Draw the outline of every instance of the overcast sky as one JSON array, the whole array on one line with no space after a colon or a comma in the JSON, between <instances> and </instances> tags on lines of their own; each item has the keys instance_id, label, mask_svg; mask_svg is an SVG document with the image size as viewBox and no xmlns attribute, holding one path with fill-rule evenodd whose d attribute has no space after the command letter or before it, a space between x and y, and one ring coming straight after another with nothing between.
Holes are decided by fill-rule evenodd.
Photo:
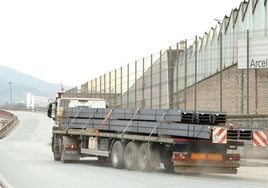
<instances>
[{"instance_id":1,"label":"overcast sky","mask_svg":"<svg viewBox=\"0 0 268 188\"><path fill-rule=\"evenodd\" d=\"M14 69L52 83L63 83L64 85L75 86L80 85L90 80L122 66L163 50L175 44L181 40L192 39L196 36L201 36L212 27L216 25L215 19L222 20L225 15L229 16L232 9L239 7L241 0L123 0L4 0L0 0L0 64Z\"/></svg>"}]
</instances>

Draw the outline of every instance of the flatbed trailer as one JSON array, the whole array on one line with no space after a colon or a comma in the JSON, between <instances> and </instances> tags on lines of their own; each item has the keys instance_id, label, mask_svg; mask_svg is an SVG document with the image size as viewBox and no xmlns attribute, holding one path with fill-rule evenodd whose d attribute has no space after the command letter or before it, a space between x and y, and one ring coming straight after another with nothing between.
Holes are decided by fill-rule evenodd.
<instances>
[{"instance_id":1,"label":"flatbed trailer","mask_svg":"<svg viewBox=\"0 0 268 188\"><path fill-rule=\"evenodd\" d=\"M149 171L160 166L161 162L167 171L172 171L180 173L228 173L233 174L237 173L237 169L240 165L240 155L236 152L237 146L243 146L243 140L253 140L253 135L252 130L239 129L235 129L225 126L226 120L226 114L221 112L197 111L188 111L155 109L132 109L86 108L79 107L71 108L67 107L62 109L56 116L55 120L58 124L52 128L52 149L55 161L72 162L77 161L83 157L97 156L100 161L111 161L113 168L125 168L129 170L134 170Z\"/></svg>"},{"instance_id":2,"label":"flatbed trailer","mask_svg":"<svg viewBox=\"0 0 268 188\"><path fill-rule=\"evenodd\" d=\"M215 144L207 140L195 139L186 139L170 137L150 136L131 134L125 134L122 140L122 133L98 132L98 138L93 130L61 129L54 127L53 130L53 151L55 160L63 160L63 162L72 162L77 161L82 157L96 156L100 160L111 161L114 168L125 168L129 170L134 170L138 169L142 171L149 171L159 166L162 162L167 171L173 171L183 173L199 173L203 172L224 173L236 173L239 166L240 155L236 153L227 153L228 147L231 144Z\"/></svg>"}]
</instances>

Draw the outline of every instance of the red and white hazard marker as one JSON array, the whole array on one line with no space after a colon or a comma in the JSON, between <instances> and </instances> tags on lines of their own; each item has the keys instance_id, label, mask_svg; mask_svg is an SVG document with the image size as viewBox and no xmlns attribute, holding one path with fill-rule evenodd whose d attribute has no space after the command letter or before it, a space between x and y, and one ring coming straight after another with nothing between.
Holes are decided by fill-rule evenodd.
<instances>
[{"instance_id":1,"label":"red and white hazard marker","mask_svg":"<svg viewBox=\"0 0 268 188\"><path fill-rule=\"evenodd\" d=\"M253 133L253 142L254 146L262 146L264 147L268 145L267 138L267 132L263 130L254 130Z\"/></svg>"},{"instance_id":2,"label":"red and white hazard marker","mask_svg":"<svg viewBox=\"0 0 268 188\"><path fill-rule=\"evenodd\" d=\"M212 138L212 142L215 143L220 143L224 144L227 143L227 129L223 127L214 127L213 129Z\"/></svg>"}]
</instances>

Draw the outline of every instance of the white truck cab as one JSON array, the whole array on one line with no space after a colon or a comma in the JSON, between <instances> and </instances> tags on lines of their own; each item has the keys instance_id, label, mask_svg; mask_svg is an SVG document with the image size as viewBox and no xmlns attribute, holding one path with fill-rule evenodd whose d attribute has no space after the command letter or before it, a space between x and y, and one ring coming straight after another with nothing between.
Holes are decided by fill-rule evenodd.
<instances>
[{"instance_id":1,"label":"white truck cab","mask_svg":"<svg viewBox=\"0 0 268 188\"><path fill-rule=\"evenodd\" d=\"M62 116L63 110L63 108L73 108L77 107L86 108L107 108L107 106L105 100L101 98L59 98L54 102L49 104L47 113L48 117L53 118L53 120L55 120L58 118L56 117ZM56 125L58 122L56 121Z\"/></svg>"},{"instance_id":2,"label":"white truck cab","mask_svg":"<svg viewBox=\"0 0 268 188\"><path fill-rule=\"evenodd\" d=\"M106 103L104 99L98 98L59 98L57 102L57 107L80 107L97 108L106 108Z\"/></svg>"}]
</instances>

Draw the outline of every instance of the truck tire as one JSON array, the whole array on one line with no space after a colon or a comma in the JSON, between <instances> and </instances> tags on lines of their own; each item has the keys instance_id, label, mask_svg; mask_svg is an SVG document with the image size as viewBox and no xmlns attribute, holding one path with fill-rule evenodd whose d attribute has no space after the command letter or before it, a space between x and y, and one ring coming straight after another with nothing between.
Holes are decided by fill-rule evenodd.
<instances>
[{"instance_id":1,"label":"truck tire","mask_svg":"<svg viewBox=\"0 0 268 188\"><path fill-rule=\"evenodd\" d=\"M144 171L150 171L153 169L150 166L150 157L148 145L147 143L142 143L138 151L138 166L139 170Z\"/></svg>"},{"instance_id":2,"label":"truck tire","mask_svg":"<svg viewBox=\"0 0 268 188\"><path fill-rule=\"evenodd\" d=\"M55 162L56 161L61 161L61 154L62 156L61 151L61 137L60 137L56 135L54 135L52 139L52 149Z\"/></svg>"},{"instance_id":3,"label":"truck tire","mask_svg":"<svg viewBox=\"0 0 268 188\"><path fill-rule=\"evenodd\" d=\"M134 170L138 169L138 164L137 166L138 158L138 150L139 146L138 144L133 142L129 142L126 147L125 149L124 156L124 160L125 168L129 170Z\"/></svg>"},{"instance_id":4,"label":"truck tire","mask_svg":"<svg viewBox=\"0 0 268 188\"><path fill-rule=\"evenodd\" d=\"M59 152L53 152L54 157L54 161L61 161L61 153Z\"/></svg>"},{"instance_id":5,"label":"truck tire","mask_svg":"<svg viewBox=\"0 0 268 188\"><path fill-rule=\"evenodd\" d=\"M113 167L119 169L124 168L124 151L125 147L123 143L120 141L116 141L113 145L111 153L111 162Z\"/></svg>"},{"instance_id":6,"label":"truck tire","mask_svg":"<svg viewBox=\"0 0 268 188\"><path fill-rule=\"evenodd\" d=\"M61 148L61 159L63 163L67 163L67 160L64 159L64 145L62 143Z\"/></svg>"}]
</instances>

